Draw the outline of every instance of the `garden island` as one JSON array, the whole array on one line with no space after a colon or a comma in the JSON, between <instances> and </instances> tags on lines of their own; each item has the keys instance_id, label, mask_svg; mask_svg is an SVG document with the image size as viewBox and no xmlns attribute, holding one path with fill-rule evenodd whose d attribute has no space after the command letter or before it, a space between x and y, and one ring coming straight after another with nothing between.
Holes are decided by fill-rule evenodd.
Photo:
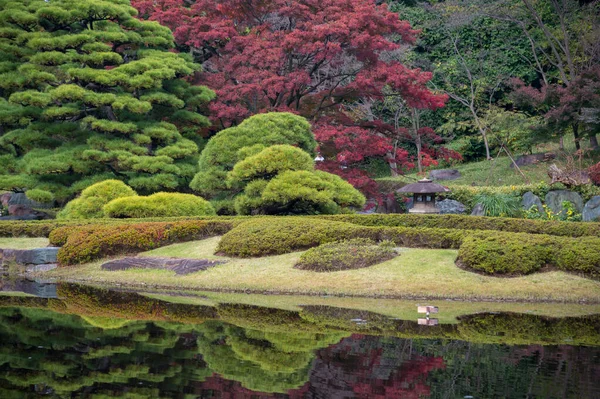
<instances>
[{"instance_id":1,"label":"garden island","mask_svg":"<svg viewBox=\"0 0 600 399\"><path fill-rule=\"evenodd\" d=\"M565 0L454 0L448 1L288 0L0 0L0 264L3 269L0 293L0 397L220 397L224 394L303 397L314 391L323 397L454 397L555 397L591 398L600 396L600 389L593 383L600 346L600 146L600 2ZM554 373L550 357L568 364ZM327 369L346 382L339 387Z\"/></svg>"}]
</instances>

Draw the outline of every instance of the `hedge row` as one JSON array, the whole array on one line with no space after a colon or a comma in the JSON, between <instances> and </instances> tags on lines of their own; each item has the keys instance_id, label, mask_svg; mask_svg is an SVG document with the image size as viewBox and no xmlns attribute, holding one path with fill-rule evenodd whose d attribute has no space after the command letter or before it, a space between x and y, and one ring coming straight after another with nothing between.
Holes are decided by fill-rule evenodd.
<instances>
[{"instance_id":1,"label":"hedge row","mask_svg":"<svg viewBox=\"0 0 600 399\"><path fill-rule=\"evenodd\" d=\"M404 214L384 214L362 215L351 214L347 215L317 216L321 219L343 222L366 226L395 226L452 229L469 230L489 230L519 233L542 234L570 237L600 236L600 223L585 222L566 222L494 217L484 217L465 215L426 215Z\"/></svg>"},{"instance_id":2,"label":"hedge row","mask_svg":"<svg viewBox=\"0 0 600 399\"><path fill-rule=\"evenodd\" d=\"M504 218L480 217L461 215L438 215L384 214L362 215L346 214L348 215L334 215L306 216L305 218L349 223L364 226L413 227L468 230L493 230L519 233L542 234L570 237L600 236L600 223L582 223ZM130 219L121 220L109 219L101 219L66 221L0 221L0 237L48 237L51 231L61 226L78 226L90 224L114 224L156 222L169 222L185 220L233 220L240 223L251 217L245 216L221 216L217 217L193 217ZM253 216L251 220L257 220L263 218L274 218L265 216Z\"/></svg>"},{"instance_id":3,"label":"hedge row","mask_svg":"<svg viewBox=\"0 0 600 399\"><path fill-rule=\"evenodd\" d=\"M237 217L225 216L206 216L204 217L170 217L134 219L108 219L66 220L16 221L0 221L0 237L49 237L50 233L57 228L69 226L74 227L89 225L105 225L145 223L150 222L167 222L188 221L193 220L197 221L206 220L231 221L235 223L241 223L249 217L241 216Z\"/></svg>"},{"instance_id":4,"label":"hedge row","mask_svg":"<svg viewBox=\"0 0 600 399\"><path fill-rule=\"evenodd\" d=\"M103 257L144 251L177 242L191 241L222 234L232 229L235 223L231 221L181 221L177 222L154 222L131 224L121 224L89 225L77 227L63 227L52 234L52 242L56 244L65 242L58 254L58 260L61 265L70 265L84 263Z\"/></svg>"},{"instance_id":5,"label":"hedge row","mask_svg":"<svg viewBox=\"0 0 600 399\"><path fill-rule=\"evenodd\" d=\"M533 273L547 266L557 268L564 271L580 273L593 277L600 277L600 238L594 237L583 237L578 239L543 235L534 235L519 233L502 233L476 232L466 237L460 247L457 262L463 266L490 274L507 274L516 275Z\"/></svg>"}]
</instances>

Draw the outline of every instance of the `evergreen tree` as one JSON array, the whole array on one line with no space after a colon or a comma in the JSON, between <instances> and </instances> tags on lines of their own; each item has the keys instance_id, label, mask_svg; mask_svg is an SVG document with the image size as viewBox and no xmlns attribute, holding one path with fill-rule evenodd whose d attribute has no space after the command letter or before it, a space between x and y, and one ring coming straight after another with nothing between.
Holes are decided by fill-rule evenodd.
<instances>
[{"instance_id":1,"label":"evergreen tree","mask_svg":"<svg viewBox=\"0 0 600 399\"><path fill-rule=\"evenodd\" d=\"M203 141L198 131L209 124L208 119L199 113L204 105L214 97L214 93L205 87L190 85L185 79L201 68L186 55L172 52L173 38L169 29L154 22L135 19L137 12L127 0L0 0L0 148L0 189L18 191L34 188L53 192L58 200L63 200L94 182L111 178L123 180L141 193L187 188L196 171L198 147Z\"/></svg>"}]
</instances>

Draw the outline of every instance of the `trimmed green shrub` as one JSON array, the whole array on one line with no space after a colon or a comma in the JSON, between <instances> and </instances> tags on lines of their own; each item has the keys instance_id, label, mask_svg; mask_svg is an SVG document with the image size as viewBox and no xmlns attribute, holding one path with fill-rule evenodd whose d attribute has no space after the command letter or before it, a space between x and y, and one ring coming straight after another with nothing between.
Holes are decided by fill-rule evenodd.
<instances>
[{"instance_id":1,"label":"trimmed green shrub","mask_svg":"<svg viewBox=\"0 0 600 399\"><path fill-rule=\"evenodd\" d=\"M82 219L101 218L104 216L103 209L104 205L115 199L123 197L128 197L137 196L136 192L124 183L118 180L106 180L102 182L94 184L83 190L79 198L70 201L62 211L57 214L57 219Z\"/></svg>"},{"instance_id":2,"label":"trimmed green shrub","mask_svg":"<svg viewBox=\"0 0 600 399\"><path fill-rule=\"evenodd\" d=\"M351 239L337 242L323 244L315 248L310 249L301 255L299 260L294 267L303 270L309 270L319 272L328 272L355 269L368 267L392 259L398 255L390 241L378 244L371 240L367 239Z\"/></svg>"},{"instance_id":3,"label":"trimmed green shrub","mask_svg":"<svg viewBox=\"0 0 600 399\"><path fill-rule=\"evenodd\" d=\"M106 216L114 218L136 218L159 217L192 216L199 216L216 215L216 212L210 203L202 198L191 194L171 193L160 192L149 196L138 196L118 198L110 202L102 208Z\"/></svg>"},{"instance_id":4,"label":"trimmed green shrub","mask_svg":"<svg viewBox=\"0 0 600 399\"><path fill-rule=\"evenodd\" d=\"M28 199L42 203L50 203L54 201L54 196L51 192L39 189L31 189L25 192Z\"/></svg>"},{"instance_id":5,"label":"trimmed green shrub","mask_svg":"<svg viewBox=\"0 0 600 399\"><path fill-rule=\"evenodd\" d=\"M233 170L229 172L228 177L231 182L236 183L258 179L269 179L284 171L297 171L302 170L311 171L314 167L314 162L312 157L306 152L296 147L289 145L275 145L266 148L254 155L248 157L235 164Z\"/></svg>"},{"instance_id":6,"label":"trimmed green shrub","mask_svg":"<svg viewBox=\"0 0 600 399\"><path fill-rule=\"evenodd\" d=\"M490 274L506 274L510 275L529 274L539 270L545 266L554 267L567 272L581 273L594 278L600 276L600 237L586 237L577 239L544 235L534 235L518 233L480 232L474 232L465 238L459 250L457 262L463 266L468 268Z\"/></svg>"},{"instance_id":7,"label":"trimmed green shrub","mask_svg":"<svg viewBox=\"0 0 600 399\"><path fill-rule=\"evenodd\" d=\"M458 262L471 269L491 274L527 274L537 271L546 265L553 252L550 247L554 240L551 236L538 235L534 236L522 234L479 234L475 233L465 238L459 250Z\"/></svg>"},{"instance_id":8,"label":"trimmed green shrub","mask_svg":"<svg viewBox=\"0 0 600 399\"><path fill-rule=\"evenodd\" d=\"M209 140L201 154L199 161L199 171L191 182L190 187L204 196L212 197L220 192L228 191L225 177L228 171L232 170L235 164L247 156L256 154L266 147L274 145L287 144L296 146L314 156L316 144L309 122L305 118L288 113L267 113L255 115L245 120L237 126L223 130Z\"/></svg>"},{"instance_id":9,"label":"trimmed green shrub","mask_svg":"<svg viewBox=\"0 0 600 399\"><path fill-rule=\"evenodd\" d=\"M339 213L350 207L362 208L366 200L364 196L350 184L338 176L323 171L288 171L279 174L270 181L262 180L255 180L246 186L244 193L236 198L236 211L241 215L250 214L334 214Z\"/></svg>"},{"instance_id":10,"label":"trimmed green shrub","mask_svg":"<svg viewBox=\"0 0 600 399\"><path fill-rule=\"evenodd\" d=\"M127 224L86 225L73 230L68 236L65 245L58 251L58 260L61 265L71 265L87 262L104 257L144 251L177 242L196 240L225 233L233 227L233 223L225 221L181 221L177 222Z\"/></svg>"}]
</instances>

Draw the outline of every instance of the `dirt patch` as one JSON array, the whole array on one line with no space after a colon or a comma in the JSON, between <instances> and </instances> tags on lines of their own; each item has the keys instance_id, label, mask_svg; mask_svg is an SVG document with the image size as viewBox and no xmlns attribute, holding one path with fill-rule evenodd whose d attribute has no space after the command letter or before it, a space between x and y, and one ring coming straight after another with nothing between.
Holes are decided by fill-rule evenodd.
<instances>
[{"instance_id":1,"label":"dirt patch","mask_svg":"<svg viewBox=\"0 0 600 399\"><path fill-rule=\"evenodd\" d=\"M111 271L119 271L131 269L144 269L167 270L173 271L178 275L185 275L205 270L211 267L222 264L227 263L226 261L220 261L201 259L167 258L128 257L121 259L115 260L105 263L101 266L102 270Z\"/></svg>"}]
</instances>

